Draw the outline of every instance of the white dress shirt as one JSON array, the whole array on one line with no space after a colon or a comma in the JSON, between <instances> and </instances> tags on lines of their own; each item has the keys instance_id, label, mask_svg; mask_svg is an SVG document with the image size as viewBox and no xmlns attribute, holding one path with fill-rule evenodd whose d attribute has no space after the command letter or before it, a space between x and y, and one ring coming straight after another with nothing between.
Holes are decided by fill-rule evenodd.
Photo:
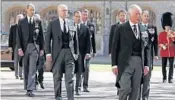
<instances>
[{"instance_id":1,"label":"white dress shirt","mask_svg":"<svg viewBox=\"0 0 175 100\"><path fill-rule=\"evenodd\" d=\"M137 39L139 38L139 33L140 33L138 25L138 24L139 23L135 24L130 21L129 22L129 23L132 29L134 34ZM134 32L134 25L136 25L137 33Z\"/></svg>"},{"instance_id":2,"label":"white dress shirt","mask_svg":"<svg viewBox=\"0 0 175 100\"><path fill-rule=\"evenodd\" d=\"M31 23L33 23L34 19L33 15L32 17L27 16L28 22L29 24L30 22L30 17L31 19Z\"/></svg>"},{"instance_id":3,"label":"white dress shirt","mask_svg":"<svg viewBox=\"0 0 175 100\"><path fill-rule=\"evenodd\" d=\"M64 32L64 20L60 17L59 16L60 26L62 31ZM68 26L67 22L68 24L68 19L65 19L65 22L66 26L65 24L66 28L66 32L68 32Z\"/></svg>"}]
</instances>

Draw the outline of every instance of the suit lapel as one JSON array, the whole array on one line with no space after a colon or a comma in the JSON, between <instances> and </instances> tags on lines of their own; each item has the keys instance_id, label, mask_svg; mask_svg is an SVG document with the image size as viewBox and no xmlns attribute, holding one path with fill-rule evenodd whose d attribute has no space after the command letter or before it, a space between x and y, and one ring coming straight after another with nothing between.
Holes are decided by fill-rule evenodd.
<instances>
[{"instance_id":1,"label":"suit lapel","mask_svg":"<svg viewBox=\"0 0 175 100\"><path fill-rule=\"evenodd\" d=\"M25 34L28 41L29 35L29 25L27 17L26 17L24 21L24 24Z\"/></svg>"},{"instance_id":2,"label":"suit lapel","mask_svg":"<svg viewBox=\"0 0 175 100\"><path fill-rule=\"evenodd\" d=\"M129 23L129 22L130 21L126 22L126 31L128 31L124 33L127 33L126 36L130 37L128 38L132 37L136 38L134 33Z\"/></svg>"},{"instance_id":3,"label":"suit lapel","mask_svg":"<svg viewBox=\"0 0 175 100\"><path fill-rule=\"evenodd\" d=\"M83 33L83 26L84 25L80 24L80 29L79 38Z\"/></svg>"},{"instance_id":4,"label":"suit lapel","mask_svg":"<svg viewBox=\"0 0 175 100\"><path fill-rule=\"evenodd\" d=\"M57 19L55 24L57 25L55 25L57 28L56 27L57 31L56 29L57 33L56 31L57 34L55 34L61 38L63 37L61 37L62 33L61 27L59 19Z\"/></svg>"}]
</instances>

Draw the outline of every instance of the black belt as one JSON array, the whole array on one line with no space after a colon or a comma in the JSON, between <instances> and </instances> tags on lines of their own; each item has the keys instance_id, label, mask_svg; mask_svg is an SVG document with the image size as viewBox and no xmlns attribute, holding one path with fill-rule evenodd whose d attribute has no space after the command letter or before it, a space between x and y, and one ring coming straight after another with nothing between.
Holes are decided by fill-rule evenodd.
<instances>
[{"instance_id":1,"label":"black belt","mask_svg":"<svg viewBox=\"0 0 175 100\"><path fill-rule=\"evenodd\" d=\"M141 56L141 52L132 52L131 56Z\"/></svg>"}]
</instances>

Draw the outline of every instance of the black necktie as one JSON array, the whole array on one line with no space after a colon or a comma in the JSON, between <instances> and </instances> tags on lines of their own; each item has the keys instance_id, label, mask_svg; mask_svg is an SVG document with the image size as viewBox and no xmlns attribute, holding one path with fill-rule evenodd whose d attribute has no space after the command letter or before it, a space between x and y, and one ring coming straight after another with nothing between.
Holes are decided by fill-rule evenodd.
<instances>
[{"instance_id":1,"label":"black necktie","mask_svg":"<svg viewBox=\"0 0 175 100\"><path fill-rule=\"evenodd\" d=\"M32 24L32 18L29 19L29 24Z\"/></svg>"},{"instance_id":2,"label":"black necktie","mask_svg":"<svg viewBox=\"0 0 175 100\"><path fill-rule=\"evenodd\" d=\"M137 37L137 29L136 25L133 25L133 30L136 37Z\"/></svg>"},{"instance_id":3,"label":"black necktie","mask_svg":"<svg viewBox=\"0 0 175 100\"><path fill-rule=\"evenodd\" d=\"M80 28L78 24L77 25L77 33L79 37L80 32Z\"/></svg>"},{"instance_id":4,"label":"black necktie","mask_svg":"<svg viewBox=\"0 0 175 100\"><path fill-rule=\"evenodd\" d=\"M66 24L65 19L63 19L64 23L63 28L64 33L66 33Z\"/></svg>"}]
</instances>

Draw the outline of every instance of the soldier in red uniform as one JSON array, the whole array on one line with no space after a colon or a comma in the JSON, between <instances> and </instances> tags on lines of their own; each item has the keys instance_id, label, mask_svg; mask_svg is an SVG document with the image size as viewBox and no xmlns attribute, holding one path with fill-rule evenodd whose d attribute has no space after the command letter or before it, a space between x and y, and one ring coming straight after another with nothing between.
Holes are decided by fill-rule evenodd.
<instances>
[{"instance_id":1,"label":"soldier in red uniform","mask_svg":"<svg viewBox=\"0 0 175 100\"><path fill-rule=\"evenodd\" d=\"M165 83L167 79L167 75L166 70L167 60L169 60L169 72L168 81L169 83L173 83L172 78L173 80L173 66L175 54L175 43L174 45L175 39L175 32L173 32L171 31L172 25L172 13L168 12L167 12L163 14L162 18L161 22L162 20L162 26L164 30L163 32L160 32L158 39L159 46L160 50L160 55L162 58L162 69L163 79L163 83Z\"/></svg>"}]
</instances>

